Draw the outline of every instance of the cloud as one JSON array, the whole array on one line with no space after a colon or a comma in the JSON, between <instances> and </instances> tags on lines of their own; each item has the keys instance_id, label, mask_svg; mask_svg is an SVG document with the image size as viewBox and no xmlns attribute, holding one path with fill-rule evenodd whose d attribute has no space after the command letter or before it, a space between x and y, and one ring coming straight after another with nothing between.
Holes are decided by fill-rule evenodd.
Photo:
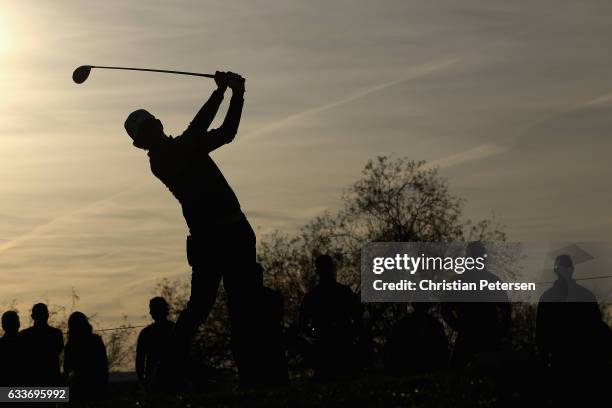
<instances>
[{"instance_id":1,"label":"cloud","mask_svg":"<svg viewBox=\"0 0 612 408\"><path fill-rule=\"evenodd\" d=\"M428 162L426 166L428 168L440 167L441 168L446 168L481 159L504 153L508 148L493 144L484 144L465 151L452 154L445 157Z\"/></svg>"},{"instance_id":2,"label":"cloud","mask_svg":"<svg viewBox=\"0 0 612 408\"><path fill-rule=\"evenodd\" d=\"M609 149L609 115L605 109L612 97L609 93L612 62L608 49L610 5L603 2L554 2L538 0L502 3L466 0L459 6L450 0L437 3L397 1L378 3L288 1L271 7L262 3L186 2L178 6L159 1L144 5L113 1L86 7L70 1L53 8L22 2L12 8L16 17L6 29L14 31L15 43L4 60L0 80L5 91L0 107L3 144L0 153L0 214L19 214L22 218L2 217L1 265L5 279L0 296L30 301L47 291L55 303L73 284L82 296L82 305L105 316L146 310L146 299L155 278L187 271L184 258L185 227L177 203L148 173L144 156L128 150L121 126L125 112L142 105L164 115L168 129L181 126L212 85L188 79L106 72L80 88L69 81L72 69L79 64L130 65L207 71L222 67L246 73L251 83L239 145L214 154L240 197L252 221L268 228L292 229L325 208L333 208L341 188L356 177L367 157L394 152L416 158L434 158L430 165L448 169L451 186L468 200L468 216L477 218L493 210L507 217L514 238L537 237L546 233L609 236L608 193L601 181L610 174L610 163L604 156ZM571 165L564 169L553 166L562 149L571 150ZM154 186L149 190L123 190L125 185L147 179ZM559 129L582 143L583 155L576 157L575 141L557 139ZM541 152L537 140L557 138ZM527 135L520 150L512 140ZM277 129L292 137L273 139ZM576 110L590 115L570 115Z\"/></svg>"},{"instance_id":3,"label":"cloud","mask_svg":"<svg viewBox=\"0 0 612 408\"><path fill-rule=\"evenodd\" d=\"M16 238L0 243L0 255L9 250L29 240L40 236L52 230L65 221L85 212L94 210L115 199L125 194L130 193L148 183L143 183L118 192L102 199L93 202L57 217L56 217L45 223L39 225L26 233L21 235Z\"/></svg>"},{"instance_id":4,"label":"cloud","mask_svg":"<svg viewBox=\"0 0 612 408\"><path fill-rule=\"evenodd\" d=\"M413 68L409 74L405 77L368 87L357 91L337 100L323 104L323 105L296 113L257 129L242 136L245 141L259 137L277 130L289 127L294 123L313 115L353 102L359 99L402 83L420 78L429 75L453 65L461 60L459 57L452 59L445 59L440 61L436 61Z\"/></svg>"},{"instance_id":5,"label":"cloud","mask_svg":"<svg viewBox=\"0 0 612 408\"><path fill-rule=\"evenodd\" d=\"M594 97L590 96L585 99L580 100L567 106L555 110L545 115L543 115L529 122L522 126L518 127L515 131L516 136L522 135L542 124L570 113L593 106L604 104L612 101L612 94L607 93Z\"/></svg>"}]
</instances>

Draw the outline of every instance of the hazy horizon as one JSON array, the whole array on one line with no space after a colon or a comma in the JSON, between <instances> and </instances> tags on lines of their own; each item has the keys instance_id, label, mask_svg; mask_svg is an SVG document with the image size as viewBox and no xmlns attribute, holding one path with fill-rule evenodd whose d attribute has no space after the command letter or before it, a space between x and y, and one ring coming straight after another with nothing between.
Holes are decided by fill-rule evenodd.
<instances>
[{"instance_id":1,"label":"hazy horizon","mask_svg":"<svg viewBox=\"0 0 612 408\"><path fill-rule=\"evenodd\" d=\"M237 140L212 155L234 188L259 237L275 229L290 232L325 210L337 208L342 190L357 178L367 159L388 154L433 162L449 181L452 192L466 198L465 218L479 219L497 215L513 241L608 241L612 231L611 192L605 186L612 173L612 163L607 159L612 143L608 133L612 123L612 55L609 51L611 3L603 1L541 1L495 2L481 0L420 2L308 1L104 2L100 3L12 1L0 0L0 81L2 88L0 135L4 143L0 151L0 239L1 303L18 299L24 326L29 305L39 300L69 305L72 287L80 294L79 310L98 316L99 327L113 325L124 313L136 324L142 320L155 283L162 277L189 276L184 252L186 229L178 203L149 171L146 154L133 148L123 129L123 120L134 108L147 108L164 122L168 134L179 134L214 88L211 80L155 74L93 71L87 83L75 86L70 77L74 67L85 64L136 66L206 72L230 69L247 77L246 106Z\"/></svg>"}]
</instances>

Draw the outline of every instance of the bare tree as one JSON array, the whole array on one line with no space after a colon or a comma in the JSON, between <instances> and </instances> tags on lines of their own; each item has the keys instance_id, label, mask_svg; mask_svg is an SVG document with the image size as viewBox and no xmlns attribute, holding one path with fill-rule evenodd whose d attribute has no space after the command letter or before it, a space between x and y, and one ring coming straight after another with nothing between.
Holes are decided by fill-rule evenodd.
<instances>
[{"instance_id":1,"label":"bare tree","mask_svg":"<svg viewBox=\"0 0 612 408\"><path fill-rule=\"evenodd\" d=\"M132 369L135 352L135 334L134 329L125 315L121 324L111 330L107 330L99 333L103 339L107 352L109 371L120 371Z\"/></svg>"},{"instance_id":2,"label":"bare tree","mask_svg":"<svg viewBox=\"0 0 612 408\"><path fill-rule=\"evenodd\" d=\"M473 222L462 218L464 200L450 192L448 182L438 174L438 170L427 166L425 162L382 156L369 161L364 168L361 177L346 190L342 197L343 205L338 211L323 214L304 226L296 237L275 233L263 239L258 252L259 257L267 272L270 284L287 296L287 317L292 321L296 321L301 298L314 283L313 260L319 253L327 253L335 259L339 267L338 278L359 293L360 277L360 250L365 243L375 241L398 242L441 242L470 240L505 241L506 235L495 218ZM381 303L366 303L365 307L366 327L372 336L374 347L381 344L389 333L393 322L406 312L405 304Z\"/></svg>"}]
</instances>

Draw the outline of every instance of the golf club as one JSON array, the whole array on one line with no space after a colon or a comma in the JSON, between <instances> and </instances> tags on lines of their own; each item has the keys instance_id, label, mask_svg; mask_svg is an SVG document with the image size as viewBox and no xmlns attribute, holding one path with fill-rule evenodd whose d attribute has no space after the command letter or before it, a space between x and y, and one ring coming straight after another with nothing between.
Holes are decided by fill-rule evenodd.
<instances>
[{"instance_id":1,"label":"golf club","mask_svg":"<svg viewBox=\"0 0 612 408\"><path fill-rule=\"evenodd\" d=\"M75 69L72 75L72 78L75 83L80 84L86 81L90 74L92 68L102 69L125 70L136 71L155 72L185 75L203 77L209 78L213 78L216 76L213 74L209 74L189 72L165 70L153 69L139 68L125 67L103 66L83 65Z\"/></svg>"}]
</instances>

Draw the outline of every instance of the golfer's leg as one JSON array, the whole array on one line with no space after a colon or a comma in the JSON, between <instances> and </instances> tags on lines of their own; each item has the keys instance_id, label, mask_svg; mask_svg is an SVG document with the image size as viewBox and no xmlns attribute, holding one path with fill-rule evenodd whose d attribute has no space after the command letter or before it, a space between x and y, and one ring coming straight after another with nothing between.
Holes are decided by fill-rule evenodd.
<instances>
[{"instance_id":1,"label":"golfer's leg","mask_svg":"<svg viewBox=\"0 0 612 408\"><path fill-rule=\"evenodd\" d=\"M185 309L180 314L171 335L157 374L154 378L152 388L160 390L180 388L183 384L181 380L185 377L191 341L198 328L207 318L215 302L222 274L222 270L216 256L210 256L216 252L209 250L206 245L197 242L190 236L187 241L187 257L192 270L191 290L189 299Z\"/></svg>"},{"instance_id":2,"label":"golfer's leg","mask_svg":"<svg viewBox=\"0 0 612 408\"><path fill-rule=\"evenodd\" d=\"M247 300L243 296L248 296L253 290L253 279L247 275L254 273L254 268L256 260L256 238L254 232L246 219L228 230L228 252L227 256L231 257L232 262L226 266L223 278L224 286L228 296L228 302L233 305L243 306Z\"/></svg>"},{"instance_id":3,"label":"golfer's leg","mask_svg":"<svg viewBox=\"0 0 612 408\"><path fill-rule=\"evenodd\" d=\"M193 265L191 294L186 308L181 312L173 330L159 368L154 375L151 386L153 390L161 391L181 389L184 385L184 380L187 374L190 345L192 339L200 324L206 320L214 304L221 276L218 268L202 269Z\"/></svg>"},{"instance_id":4,"label":"golfer's leg","mask_svg":"<svg viewBox=\"0 0 612 408\"><path fill-rule=\"evenodd\" d=\"M193 266L190 297L186 308L181 312L174 328L173 335L177 346L183 345L187 347L195 334L199 326L205 322L215 303L222 274L221 270L218 265L212 263L206 267Z\"/></svg>"},{"instance_id":5,"label":"golfer's leg","mask_svg":"<svg viewBox=\"0 0 612 408\"><path fill-rule=\"evenodd\" d=\"M226 277L235 273L237 270L228 271L224 275L224 286L227 292L227 306L230 319L231 335L231 344L232 352L242 386L251 385L256 377L253 348L256 341L255 337L259 335L256 325L259 317L255 315L256 307L253 303L253 297L251 292L227 283L229 281Z\"/></svg>"},{"instance_id":6,"label":"golfer's leg","mask_svg":"<svg viewBox=\"0 0 612 408\"><path fill-rule=\"evenodd\" d=\"M223 277L224 285L227 295L227 301L232 333L232 350L235 362L238 368L241 384L246 385L252 383L257 374L257 368L254 363L253 336L257 336L257 317L256 292L253 287L253 279L246 275L253 273L256 260L255 236L249 224L246 222L234 230L234 242L232 246L233 258L232 264L225 269Z\"/></svg>"}]
</instances>

